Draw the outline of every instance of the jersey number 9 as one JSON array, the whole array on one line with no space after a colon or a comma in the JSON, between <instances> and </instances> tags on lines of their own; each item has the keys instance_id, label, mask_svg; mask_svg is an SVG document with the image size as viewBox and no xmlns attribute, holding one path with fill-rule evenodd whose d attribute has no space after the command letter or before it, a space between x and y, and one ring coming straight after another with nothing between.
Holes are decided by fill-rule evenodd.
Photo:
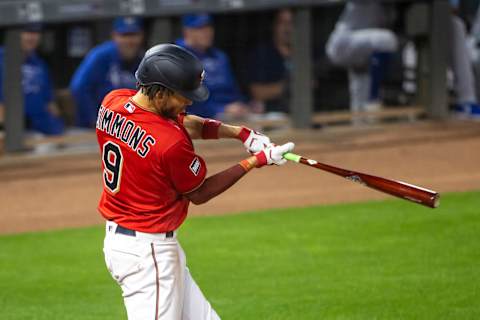
<instances>
[{"instance_id":1,"label":"jersey number 9","mask_svg":"<svg viewBox=\"0 0 480 320\"><path fill-rule=\"evenodd\" d=\"M105 187L112 193L117 193L120 189L121 180L121 176L123 161L123 156L120 147L116 144L110 141L104 144L103 147L102 158L104 167L103 174L103 179Z\"/></svg>"}]
</instances>

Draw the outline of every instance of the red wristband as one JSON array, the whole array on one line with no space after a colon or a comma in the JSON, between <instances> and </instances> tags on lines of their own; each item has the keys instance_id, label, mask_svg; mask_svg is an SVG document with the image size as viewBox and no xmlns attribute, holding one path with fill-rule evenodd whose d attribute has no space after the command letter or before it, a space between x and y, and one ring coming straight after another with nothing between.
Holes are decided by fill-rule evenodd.
<instances>
[{"instance_id":1,"label":"red wristband","mask_svg":"<svg viewBox=\"0 0 480 320\"><path fill-rule=\"evenodd\" d=\"M259 152L255 155L257 159L257 163L256 167L259 168L263 166L268 164L267 158L265 152L266 151L263 151Z\"/></svg>"},{"instance_id":2,"label":"red wristband","mask_svg":"<svg viewBox=\"0 0 480 320\"><path fill-rule=\"evenodd\" d=\"M205 119L203 123L202 132L202 139L218 139L219 137L219 128L222 123L219 121L211 119Z\"/></svg>"},{"instance_id":3,"label":"red wristband","mask_svg":"<svg viewBox=\"0 0 480 320\"><path fill-rule=\"evenodd\" d=\"M237 136L237 138L241 140L243 144L246 140L247 140L252 130L246 127L242 127L242 128L240 132Z\"/></svg>"}]
</instances>

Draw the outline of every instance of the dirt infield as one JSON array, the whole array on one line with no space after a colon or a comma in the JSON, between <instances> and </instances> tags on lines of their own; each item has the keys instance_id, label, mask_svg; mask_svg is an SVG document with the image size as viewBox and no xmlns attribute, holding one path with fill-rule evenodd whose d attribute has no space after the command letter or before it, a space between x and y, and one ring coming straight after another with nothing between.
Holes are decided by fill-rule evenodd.
<instances>
[{"instance_id":1,"label":"dirt infield","mask_svg":"<svg viewBox=\"0 0 480 320\"><path fill-rule=\"evenodd\" d=\"M470 122L422 123L375 126L364 128L329 128L319 131L293 132L274 135L279 142L290 140L297 142L296 152L324 162L343 167L418 184L441 192L462 191L480 189L480 124ZM45 158L18 156L0 157L0 233L10 233L91 225L103 221L95 209L101 188L100 162L96 153L78 155L68 155ZM263 209L379 199L389 197L376 191L351 183L333 175L295 164L290 163L284 167L266 168L252 172L228 192L202 206L192 206L190 212L195 215L206 214L221 214ZM198 141L197 150L207 161L210 174L220 171L244 157L245 153L235 140L219 143L214 142Z\"/></svg>"}]
</instances>

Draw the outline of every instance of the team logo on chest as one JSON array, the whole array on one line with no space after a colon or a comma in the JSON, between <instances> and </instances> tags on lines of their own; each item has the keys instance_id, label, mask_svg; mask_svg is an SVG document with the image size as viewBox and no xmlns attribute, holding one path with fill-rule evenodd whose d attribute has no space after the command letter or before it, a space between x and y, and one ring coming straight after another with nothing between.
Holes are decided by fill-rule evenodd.
<instances>
[{"instance_id":1,"label":"team logo on chest","mask_svg":"<svg viewBox=\"0 0 480 320\"><path fill-rule=\"evenodd\" d=\"M195 176L199 176L198 175L200 171L201 165L200 159L199 161L198 157L195 157L191 163L189 167L190 167L190 169Z\"/></svg>"}]
</instances>

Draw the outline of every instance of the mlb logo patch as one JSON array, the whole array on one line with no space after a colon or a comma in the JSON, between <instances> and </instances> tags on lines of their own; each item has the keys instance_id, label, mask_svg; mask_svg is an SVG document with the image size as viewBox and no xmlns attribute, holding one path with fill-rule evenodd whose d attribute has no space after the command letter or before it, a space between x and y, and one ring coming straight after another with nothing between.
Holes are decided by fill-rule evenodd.
<instances>
[{"instance_id":1,"label":"mlb logo patch","mask_svg":"<svg viewBox=\"0 0 480 320\"><path fill-rule=\"evenodd\" d=\"M189 167L190 167L190 169L195 176L199 176L198 175L200 171L201 165L200 159L199 161L198 157L195 157L191 163Z\"/></svg>"},{"instance_id":2,"label":"mlb logo patch","mask_svg":"<svg viewBox=\"0 0 480 320\"><path fill-rule=\"evenodd\" d=\"M127 103L124 107L129 113L133 113L135 110L135 106L130 103Z\"/></svg>"}]
</instances>

